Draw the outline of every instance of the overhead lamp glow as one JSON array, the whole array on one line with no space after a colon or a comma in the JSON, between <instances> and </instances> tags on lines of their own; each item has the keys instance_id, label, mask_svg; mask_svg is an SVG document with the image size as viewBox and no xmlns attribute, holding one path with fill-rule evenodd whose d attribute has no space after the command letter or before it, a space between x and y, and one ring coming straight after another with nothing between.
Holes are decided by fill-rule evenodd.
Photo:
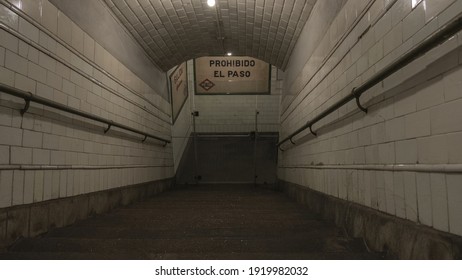
<instances>
[{"instance_id":1,"label":"overhead lamp glow","mask_svg":"<svg viewBox=\"0 0 462 280\"><path fill-rule=\"evenodd\" d=\"M209 7L214 7L215 5L215 0L207 0L207 3Z\"/></svg>"},{"instance_id":2,"label":"overhead lamp glow","mask_svg":"<svg viewBox=\"0 0 462 280\"><path fill-rule=\"evenodd\" d=\"M227 53L228 56L232 56L232 53L230 52Z\"/></svg>"}]
</instances>

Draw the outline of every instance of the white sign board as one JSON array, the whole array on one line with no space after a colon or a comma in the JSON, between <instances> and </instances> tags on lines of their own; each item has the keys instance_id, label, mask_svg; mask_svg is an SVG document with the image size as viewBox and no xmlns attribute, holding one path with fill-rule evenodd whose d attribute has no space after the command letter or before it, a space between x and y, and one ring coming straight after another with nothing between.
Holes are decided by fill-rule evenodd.
<instances>
[{"instance_id":1,"label":"white sign board","mask_svg":"<svg viewBox=\"0 0 462 280\"><path fill-rule=\"evenodd\" d=\"M195 84L196 94L270 94L270 64L251 57L241 56L211 56L209 57L203 57L195 59Z\"/></svg>"}]
</instances>

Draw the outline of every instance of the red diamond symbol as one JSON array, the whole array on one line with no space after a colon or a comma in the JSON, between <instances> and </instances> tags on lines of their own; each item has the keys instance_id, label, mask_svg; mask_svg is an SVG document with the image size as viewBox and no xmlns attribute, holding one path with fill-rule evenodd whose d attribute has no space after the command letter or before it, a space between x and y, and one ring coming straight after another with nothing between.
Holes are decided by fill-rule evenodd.
<instances>
[{"instance_id":1,"label":"red diamond symbol","mask_svg":"<svg viewBox=\"0 0 462 280\"><path fill-rule=\"evenodd\" d=\"M215 86L215 84L209 80L207 79L206 79L198 85L202 86L201 87L207 91L211 89L211 88Z\"/></svg>"}]
</instances>

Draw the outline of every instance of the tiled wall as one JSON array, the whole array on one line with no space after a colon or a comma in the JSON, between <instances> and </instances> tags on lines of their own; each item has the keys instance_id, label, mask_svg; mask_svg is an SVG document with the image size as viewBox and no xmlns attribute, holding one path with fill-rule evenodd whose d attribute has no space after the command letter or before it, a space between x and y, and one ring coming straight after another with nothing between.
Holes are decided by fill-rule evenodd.
<instances>
[{"instance_id":1,"label":"tiled wall","mask_svg":"<svg viewBox=\"0 0 462 280\"><path fill-rule=\"evenodd\" d=\"M196 119L196 131L210 133L246 133L255 130L255 119L256 111L259 111L258 120L258 132L274 132L278 131L279 117L279 105L281 96L282 84L282 73L278 71L273 65L271 73L271 95L219 95L215 96L207 95L194 95L194 108L200 115Z\"/></svg>"},{"instance_id":2,"label":"tiled wall","mask_svg":"<svg viewBox=\"0 0 462 280\"><path fill-rule=\"evenodd\" d=\"M282 87L283 73L279 71L273 66L272 70L271 85L271 95L220 95L216 96L208 95L195 95L194 88L194 68L193 59L187 62L189 97L172 128L172 134L173 148L175 171L176 171L184 153L191 134L194 130L193 126L192 111L199 111L199 116L195 118L197 133L248 133L255 130L255 115L257 110L259 111L258 120L258 132L277 132L279 125L279 107Z\"/></svg>"},{"instance_id":3,"label":"tiled wall","mask_svg":"<svg viewBox=\"0 0 462 280\"><path fill-rule=\"evenodd\" d=\"M81 194L173 177L173 164L171 144L165 148L151 140L141 143L144 137L114 128L104 135L105 125L33 103L27 113L22 116L19 111L25 105L23 100L0 93L0 208ZM10 2L0 1L0 82L74 108L106 118L140 130L167 138L171 136L170 105L153 90L83 31L64 14L46 0L23 0Z\"/></svg>"},{"instance_id":4,"label":"tiled wall","mask_svg":"<svg viewBox=\"0 0 462 280\"><path fill-rule=\"evenodd\" d=\"M106 5L104 1L86 0L71 1L53 0L48 0L53 4L99 44L145 83L166 99L168 99L167 78L164 71L157 68L142 47L132 38L123 25L121 25L114 15Z\"/></svg>"},{"instance_id":5,"label":"tiled wall","mask_svg":"<svg viewBox=\"0 0 462 280\"><path fill-rule=\"evenodd\" d=\"M324 38L327 31L340 10L348 0L325 0L323 1L317 1L314 6L310 16L307 22L303 28L299 38L289 59L288 65L291 65L286 70L286 78L284 81L285 84L292 84L293 80L288 79L295 79L297 75L296 75L305 65L318 46L320 41ZM288 100L286 96L286 103Z\"/></svg>"},{"instance_id":6,"label":"tiled wall","mask_svg":"<svg viewBox=\"0 0 462 280\"><path fill-rule=\"evenodd\" d=\"M369 110L368 114L358 111L354 100L315 125L318 137L310 136L308 132L295 138L296 146L285 145L286 151L279 153L279 166L278 175L280 179L306 186L318 191L363 205L446 232L462 236L462 177L460 165L462 161L462 88L462 35L460 33L367 91L360 100ZM285 137L341 98L370 77L418 44L425 38L462 13L462 0L423 0L413 7L413 0L351 0L346 3L301 71L286 70L291 76L286 78L294 83L285 84L281 118L281 138Z\"/></svg>"},{"instance_id":7,"label":"tiled wall","mask_svg":"<svg viewBox=\"0 0 462 280\"><path fill-rule=\"evenodd\" d=\"M193 98L190 93L189 97L186 101L186 103L182 109L172 128L172 142L174 162L175 175L178 168L180 162L182 158L188 143L189 138L191 134L192 130L190 103Z\"/></svg>"}]
</instances>

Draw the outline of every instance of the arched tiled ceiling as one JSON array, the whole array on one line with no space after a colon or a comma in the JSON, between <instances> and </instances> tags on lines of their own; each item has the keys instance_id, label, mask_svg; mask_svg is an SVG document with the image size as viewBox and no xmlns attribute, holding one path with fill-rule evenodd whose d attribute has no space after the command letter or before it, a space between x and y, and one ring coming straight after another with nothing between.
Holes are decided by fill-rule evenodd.
<instances>
[{"instance_id":1,"label":"arched tiled ceiling","mask_svg":"<svg viewBox=\"0 0 462 280\"><path fill-rule=\"evenodd\" d=\"M317 0L217 0L216 7L209 7L206 0L104 0L114 14L146 51L159 68L165 71L186 60L207 55L223 55L229 51L236 55L245 55L255 57L270 63L281 69L285 69L290 55L316 1Z\"/></svg>"}]
</instances>

